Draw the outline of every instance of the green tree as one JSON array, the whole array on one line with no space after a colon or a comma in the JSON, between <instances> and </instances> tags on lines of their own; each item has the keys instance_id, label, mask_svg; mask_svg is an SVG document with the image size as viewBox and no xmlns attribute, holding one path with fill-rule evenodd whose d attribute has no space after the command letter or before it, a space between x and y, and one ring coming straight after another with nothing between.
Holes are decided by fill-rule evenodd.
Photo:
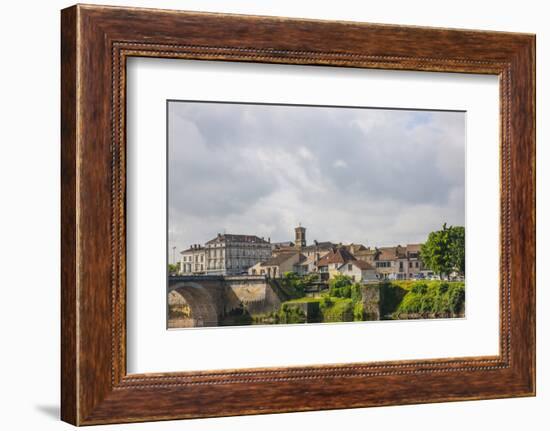
<instances>
[{"instance_id":1,"label":"green tree","mask_svg":"<svg viewBox=\"0 0 550 431\"><path fill-rule=\"evenodd\" d=\"M302 323L306 323L306 317L304 313L301 309L294 305L287 304L283 304L279 312L278 319L279 323L288 324Z\"/></svg>"},{"instance_id":2,"label":"green tree","mask_svg":"<svg viewBox=\"0 0 550 431\"><path fill-rule=\"evenodd\" d=\"M320 309L323 310L324 310L332 306L334 302L332 300L329 295L325 294L321 296L320 305Z\"/></svg>"},{"instance_id":3,"label":"green tree","mask_svg":"<svg viewBox=\"0 0 550 431\"><path fill-rule=\"evenodd\" d=\"M168 273L171 274L177 274L179 271L179 266L176 264L168 264Z\"/></svg>"},{"instance_id":4,"label":"green tree","mask_svg":"<svg viewBox=\"0 0 550 431\"><path fill-rule=\"evenodd\" d=\"M282 283L292 290L292 296L299 298L304 296L305 292L305 284L303 279L297 273L293 272L284 272L282 279Z\"/></svg>"},{"instance_id":5,"label":"green tree","mask_svg":"<svg viewBox=\"0 0 550 431\"><path fill-rule=\"evenodd\" d=\"M329 295L335 297L345 297L349 298L351 295L351 291L350 286L352 285L352 281L351 277L340 274L336 274L334 277L329 280Z\"/></svg>"},{"instance_id":6,"label":"green tree","mask_svg":"<svg viewBox=\"0 0 550 431\"><path fill-rule=\"evenodd\" d=\"M451 263L453 267L453 270L457 271L460 275L465 275L465 231L464 227L460 226L456 226L448 228L448 232L450 243L449 247L451 256Z\"/></svg>"},{"instance_id":7,"label":"green tree","mask_svg":"<svg viewBox=\"0 0 550 431\"><path fill-rule=\"evenodd\" d=\"M442 276L448 277L451 272L455 271L463 275L465 271L465 231L463 226L447 227L445 222L442 230L436 231L430 233L427 240L421 247L421 258L425 266Z\"/></svg>"}]
</instances>

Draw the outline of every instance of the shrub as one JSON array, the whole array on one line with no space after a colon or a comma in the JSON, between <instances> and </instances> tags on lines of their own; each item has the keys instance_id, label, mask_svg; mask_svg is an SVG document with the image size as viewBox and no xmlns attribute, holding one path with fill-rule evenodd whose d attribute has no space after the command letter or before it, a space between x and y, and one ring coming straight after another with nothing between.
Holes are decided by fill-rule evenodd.
<instances>
[{"instance_id":1,"label":"shrub","mask_svg":"<svg viewBox=\"0 0 550 431\"><path fill-rule=\"evenodd\" d=\"M430 282L429 284L425 283L416 283L410 287L410 291L405 295L397 308L397 312L412 313L460 314L464 308L465 292L464 283L458 282L449 283L445 282Z\"/></svg>"},{"instance_id":2,"label":"shrub","mask_svg":"<svg viewBox=\"0 0 550 431\"><path fill-rule=\"evenodd\" d=\"M463 283L459 283L450 287L448 291L449 311L456 314L461 312L464 307L465 297L465 289Z\"/></svg>"},{"instance_id":3,"label":"shrub","mask_svg":"<svg viewBox=\"0 0 550 431\"><path fill-rule=\"evenodd\" d=\"M428 289L428 287L426 283L415 283L411 288L411 292L415 294L419 294L422 295L426 293Z\"/></svg>"},{"instance_id":4,"label":"shrub","mask_svg":"<svg viewBox=\"0 0 550 431\"><path fill-rule=\"evenodd\" d=\"M406 289L400 285L396 283L392 283L388 281L380 282L380 310L382 318L385 316L390 315L397 310L404 297L407 293Z\"/></svg>"},{"instance_id":5,"label":"shrub","mask_svg":"<svg viewBox=\"0 0 550 431\"><path fill-rule=\"evenodd\" d=\"M288 324L301 323L306 323L306 317L303 311L299 307L288 304L283 304L278 314L278 323Z\"/></svg>"},{"instance_id":6,"label":"shrub","mask_svg":"<svg viewBox=\"0 0 550 431\"><path fill-rule=\"evenodd\" d=\"M449 283L445 282L443 282L439 284L438 287L439 294L442 295L446 293L448 291L449 287Z\"/></svg>"},{"instance_id":7,"label":"shrub","mask_svg":"<svg viewBox=\"0 0 550 431\"><path fill-rule=\"evenodd\" d=\"M361 321L365 320L365 317L364 306L362 302L358 302L354 304L353 313L353 317L354 321Z\"/></svg>"},{"instance_id":8,"label":"shrub","mask_svg":"<svg viewBox=\"0 0 550 431\"><path fill-rule=\"evenodd\" d=\"M351 287L351 293L350 297L354 303L360 302L362 299L362 286L358 283L354 283Z\"/></svg>"},{"instance_id":9,"label":"shrub","mask_svg":"<svg viewBox=\"0 0 550 431\"><path fill-rule=\"evenodd\" d=\"M335 298L331 306L327 307L322 307L321 311L323 319L321 320L324 322L346 322L353 321L354 316L353 309L353 304L351 300L346 298Z\"/></svg>"},{"instance_id":10,"label":"shrub","mask_svg":"<svg viewBox=\"0 0 550 431\"><path fill-rule=\"evenodd\" d=\"M320 303L320 307L321 309L325 309L332 306L333 304L334 303L329 295L322 295L321 298Z\"/></svg>"},{"instance_id":11,"label":"shrub","mask_svg":"<svg viewBox=\"0 0 550 431\"><path fill-rule=\"evenodd\" d=\"M342 298L351 298L351 287L350 285L346 285L340 288Z\"/></svg>"}]
</instances>

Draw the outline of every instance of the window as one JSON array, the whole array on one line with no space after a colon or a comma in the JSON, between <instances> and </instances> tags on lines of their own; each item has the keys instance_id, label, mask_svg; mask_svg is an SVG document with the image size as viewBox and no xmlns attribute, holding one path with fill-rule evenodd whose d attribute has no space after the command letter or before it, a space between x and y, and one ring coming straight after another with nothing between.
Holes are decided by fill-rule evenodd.
<instances>
[{"instance_id":1,"label":"window","mask_svg":"<svg viewBox=\"0 0 550 431\"><path fill-rule=\"evenodd\" d=\"M353 264L352 266L352 264L348 264L347 267L348 271L352 271Z\"/></svg>"}]
</instances>

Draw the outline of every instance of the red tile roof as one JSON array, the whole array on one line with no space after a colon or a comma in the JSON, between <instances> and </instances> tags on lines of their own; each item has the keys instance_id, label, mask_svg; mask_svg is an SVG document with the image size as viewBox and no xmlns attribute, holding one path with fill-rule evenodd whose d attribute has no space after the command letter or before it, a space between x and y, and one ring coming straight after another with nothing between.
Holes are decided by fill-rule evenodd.
<instances>
[{"instance_id":1,"label":"red tile roof","mask_svg":"<svg viewBox=\"0 0 550 431\"><path fill-rule=\"evenodd\" d=\"M355 261L356 259L352 254L343 247L341 247L332 250L324 256L318 261L317 266L325 266L331 264L341 264L346 263L350 261Z\"/></svg>"},{"instance_id":2,"label":"red tile roof","mask_svg":"<svg viewBox=\"0 0 550 431\"><path fill-rule=\"evenodd\" d=\"M407 244L406 249L408 254L409 253L419 253L421 249L422 244Z\"/></svg>"},{"instance_id":3,"label":"red tile roof","mask_svg":"<svg viewBox=\"0 0 550 431\"><path fill-rule=\"evenodd\" d=\"M355 260L347 263L354 265L360 269L363 270L372 270L375 268L367 262L359 260Z\"/></svg>"},{"instance_id":4,"label":"red tile roof","mask_svg":"<svg viewBox=\"0 0 550 431\"><path fill-rule=\"evenodd\" d=\"M276 256L271 258L265 262L264 262L260 265L264 267L271 266L278 266L297 255L297 251L293 253L283 253L279 254Z\"/></svg>"}]
</instances>

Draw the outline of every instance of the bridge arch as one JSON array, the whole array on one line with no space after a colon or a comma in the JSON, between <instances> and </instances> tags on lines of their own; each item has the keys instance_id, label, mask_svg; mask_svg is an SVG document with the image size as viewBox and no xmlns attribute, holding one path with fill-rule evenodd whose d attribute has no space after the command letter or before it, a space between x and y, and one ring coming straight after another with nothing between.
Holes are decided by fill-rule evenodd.
<instances>
[{"instance_id":1,"label":"bridge arch","mask_svg":"<svg viewBox=\"0 0 550 431\"><path fill-rule=\"evenodd\" d=\"M219 318L218 299L215 291L195 282L185 281L180 281L170 285L168 295L169 321L173 321L176 327L192 327L217 326Z\"/></svg>"}]
</instances>

